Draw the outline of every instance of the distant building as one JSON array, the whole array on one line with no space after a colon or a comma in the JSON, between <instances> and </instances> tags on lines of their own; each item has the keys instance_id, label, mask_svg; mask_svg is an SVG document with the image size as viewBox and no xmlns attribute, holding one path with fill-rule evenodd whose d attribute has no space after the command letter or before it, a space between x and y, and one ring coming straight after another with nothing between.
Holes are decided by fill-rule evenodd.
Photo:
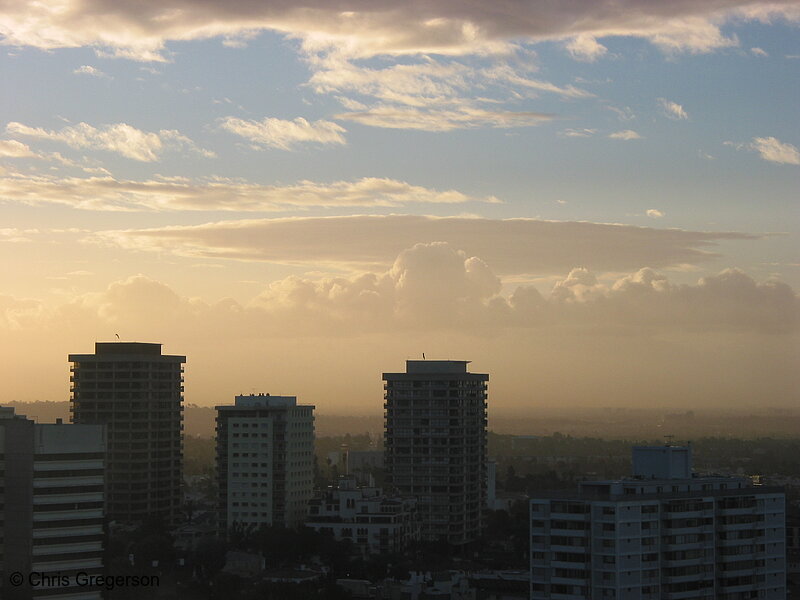
<instances>
[{"instance_id":1,"label":"distant building","mask_svg":"<svg viewBox=\"0 0 800 600\"><path fill-rule=\"evenodd\" d=\"M531 536L531 598L615 598L619 600L638 599L786 599L785 497L782 489L753 486L748 478L692 475L691 447L660 447L636 447L633 451L634 477L618 480L581 483L577 494L564 493L530 500Z\"/></svg>"},{"instance_id":2,"label":"distant building","mask_svg":"<svg viewBox=\"0 0 800 600\"><path fill-rule=\"evenodd\" d=\"M420 524L416 510L416 501L411 498L393 497L385 495L379 487L357 487L355 479L351 477L344 477L338 480L338 486L324 492L310 502L307 526L321 532L331 533L338 540L349 539L358 547L364 556L386 552L402 552L411 542L420 540Z\"/></svg>"},{"instance_id":3,"label":"distant building","mask_svg":"<svg viewBox=\"0 0 800 600\"><path fill-rule=\"evenodd\" d=\"M102 425L38 424L14 413L13 409L2 407L0 411L0 448L2 464L0 483L3 499L0 509L0 573L4 572L1 597L10 599L63 598L100 599L103 591L96 586L76 588L75 574L81 572L91 575L103 574L104 506L104 460L106 449L105 431ZM16 572L24 574L23 586L14 587L7 576Z\"/></svg>"},{"instance_id":4,"label":"distant building","mask_svg":"<svg viewBox=\"0 0 800 600\"><path fill-rule=\"evenodd\" d=\"M487 418L486 389L489 375L467 372L468 361L442 360L408 360L405 373L384 373L386 418L385 447L386 484L398 490L401 495L412 495L417 498L422 527L422 538L428 540L446 539L450 544L464 544L477 540L481 532L486 501L487 453Z\"/></svg>"},{"instance_id":5,"label":"distant building","mask_svg":"<svg viewBox=\"0 0 800 600\"><path fill-rule=\"evenodd\" d=\"M236 396L234 405L217 406L216 432L217 436L216 457L219 497L219 522L223 531L228 531L235 522L248 528L266 525L297 526L303 522L307 514L308 502L313 494L314 420L312 405L298 405L295 396L272 396L266 394Z\"/></svg>"},{"instance_id":6,"label":"distant building","mask_svg":"<svg viewBox=\"0 0 800 600\"><path fill-rule=\"evenodd\" d=\"M180 514L183 446L183 367L185 356L161 355L161 344L132 342L95 343L95 354L70 354L72 391L70 410L74 424L106 424L108 441L106 484L107 515L110 520L129 523L152 517L161 517L167 526L177 523Z\"/></svg>"},{"instance_id":7,"label":"distant building","mask_svg":"<svg viewBox=\"0 0 800 600\"><path fill-rule=\"evenodd\" d=\"M376 450L366 451L355 451L348 448L343 448L342 452L344 456L345 464L345 474L355 477L358 484L374 485L374 474L384 468L384 452Z\"/></svg>"}]
</instances>

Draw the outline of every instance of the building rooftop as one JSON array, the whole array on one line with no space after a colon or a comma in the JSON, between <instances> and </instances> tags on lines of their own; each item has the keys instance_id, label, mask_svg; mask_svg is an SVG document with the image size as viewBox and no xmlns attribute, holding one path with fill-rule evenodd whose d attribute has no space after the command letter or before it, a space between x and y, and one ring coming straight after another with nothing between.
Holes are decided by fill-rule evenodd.
<instances>
[{"instance_id":1,"label":"building rooftop","mask_svg":"<svg viewBox=\"0 0 800 600\"><path fill-rule=\"evenodd\" d=\"M70 362L93 360L122 356L131 357L152 357L156 356L165 359L174 361L185 362L186 357L177 355L162 355L162 344L158 343L138 342L95 342L95 354L70 354L69 357Z\"/></svg>"},{"instance_id":2,"label":"building rooftop","mask_svg":"<svg viewBox=\"0 0 800 600\"><path fill-rule=\"evenodd\" d=\"M406 373L467 373L467 365L472 361L446 360L406 360Z\"/></svg>"}]
</instances>

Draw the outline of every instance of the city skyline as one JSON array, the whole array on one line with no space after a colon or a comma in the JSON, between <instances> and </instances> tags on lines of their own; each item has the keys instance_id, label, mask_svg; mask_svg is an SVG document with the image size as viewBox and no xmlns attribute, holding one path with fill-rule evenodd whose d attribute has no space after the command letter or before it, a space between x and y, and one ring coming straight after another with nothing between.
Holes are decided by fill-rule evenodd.
<instances>
[{"instance_id":1,"label":"city skyline","mask_svg":"<svg viewBox=\"0 0 800 600\"><path fill-rule=\"evenodd\" d=\"M549 405L710 407L795 406L800 382L795 366L800 356L797 192L800 172L798 3L720 0L713 3L671 2L481 3L329 3L229 2L209 5L177 0L133 4L65 1L59 10L22 1L0 13L0 58L5 85L0 100L0 261L6 274L0 293L0 362L10 400L67 400L66 355L115 338L163 343L166 352L186 354L186 401L209 407L256 388L296 394L324 414L380 412L381 373L409 358L471 358L478 371L492 373L492 411L501 414Z\"/></svg>"}]
</instances>

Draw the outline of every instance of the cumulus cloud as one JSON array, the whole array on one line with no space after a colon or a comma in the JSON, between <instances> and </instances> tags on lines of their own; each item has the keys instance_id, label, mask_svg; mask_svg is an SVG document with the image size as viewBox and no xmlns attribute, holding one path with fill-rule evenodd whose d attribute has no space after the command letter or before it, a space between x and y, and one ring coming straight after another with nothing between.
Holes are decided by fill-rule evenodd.
<instances>
[{"instance_id":1,"label":"cumulus cloud","mask_svg":"<svg viewBox=\"0 0 800 600\"><path fill-rule=\"evenodd\" d=\"M500 202L495 198L470 196L455 190L437 190L386 178L364 178L354 181L339 181L328 183L301 181L292 185L263 185L222 178L213 178L197 181L181 178L160 177L141 181L117 179L109 175L88 177L64 177L13 173L0 179L0 199L32 205L46 203L65 205L80 209L129 211L146 210L173 210L278 211L301 207L340 207L397 206L412 203L438 203L453 204L471 202Z\"/></svg>"},{"instance_id":2,"label":"cumulus cloud","mask_svg":"<svg viewBox=\"0 0 800 600\"><path fill-rule=\"evenodd\" d=\"M15 158L21 158L34 157L37 155L25 144L15 140L0 140L0 157Z\"/></svg>"},{"instance_id":3,"label":"cumulus cloud","mask_svg":"<svg viewBox=\"0 0 800 600\"><path fill-rule=\"evenodd\" d=\"M570 55L577 60L588 62L593 62L607 53L607 48L598 42L595 37L589 34L580 34L568 42L566 47Z\"/></svg>"},{"instance_id":4,"label":"cumulus cloud","mask_svg":"<svg viewBox=\"0 0 800 600\"><path fill-rule=\"evenodd\" d=\"M139 275L113 283L103 292L82 295L49 315L54 320L82 314L112 325L178 328L185 332L200 328L209 336L240 337L254 335L328 336L343 333L375 333L420 329L449 330L455 328L469 335L489 330L524 329L554 330L580 328L585 332L618 330L647 335L670 332L748 331L774 335L796 332L800 321L800 300L788 285L774 281L759 283L743 272L733 269L700 279L696 284L676 284L648 267L601 282L588 268L575 268L555 283L549 295L522 285L509 294L501 294L501 281L486 262L443 243L417 244L400 252L387 270L357 275L314 279L292 276L268 284L250 303L243 304L227 299L213 304L181 296L164 283ZM0 297L0 326L17 327L43 316L40 303Z\"/></svg>"},{"instance_id":5,"label":"cumulus cloud","mask_svg":"<svg viewBox=\"0 0 800 600\"><path fill-rule=\"evenodd\" d=\"M152 162L157 160L166 148L186 148L207 157L214 157L213 152L198 148L192 140L175 130L161 130L157 132L142 131L125 123L110 124L97 128L83 122L73 126L68 126L58 131L32 127L18 122L9 122L6 127L7 133L63 143L75 149L95 149L116 153L131 159L143 162Z\"/></svg>"},{"instance_id":6,"label":"cumulus cloud","mask_svg":"<svg viewBox=\"0 0 800 600\"><path fill-rule=\"evenodd\" d=\"M680 264L696 264L717 256L706 249L720 240L748 240L756 236L738 233L713 233L581 222L560 222L529 219L444 218L408 215L291 218L227 221L191 226L104 232L96 235L99 241L137 250L154 250L190 256L269 261L281 263L378 268L387 266L402 250L419 242L442 241L484 260L501 274L560 274L578 264L597 270L624 271L646 265L661 267Z\"/></svg>"},{"instance_id":7,"label":"cumulus cloud","mask_svg":"<svg viewBox=\"0 0 800 600\"><path fill-rule=\"evenodd\" d=\"M426 349L428 356L472 359L493 375L494 410L529 409L531 401L566 404L638 405L643 397L662 406L676 400L730 407L733 402L751 406L753 397L769 396L773 405L796 405L799 298L789 286L775 281L759 282L741 271L729 270L691 284L677 284L648 267L612 277L599 277L584 266L563 271L549 292L525 285L503 294L491 264L472 254L437 243L415 245L400 252L385 268L346 277L289 277L270 283L249 302L227 298L212 302L184 295L170 285L142 274L119 279L97 292L81 294L58 304L0 295L0 331L12 351L0 364L11 398L56 397L65 384L61 372L51 377L42 371L42 361L61 365L67 353L91 348L91 339L109 339L116 331L126 338L164 342L168 353L190 354L187 370L187 399L209 405L248 387L290 390L329 412L380 410L379 373ZM308 378L310 363L331 376ZM619 384L620 368L626 371L624 387Z\"/></svg>"},{"instance_id":8,"label":"cumulus cloud","mask_svg":"<svg viewBox=\"0 0 800 600\"><path fill-rule=\"evenodd\" d=\"M746 146L750 149L758 152L763 160L780 164L800 165L800 152L797 147L789 143L784 143L774 137L756 137Z\"/></svg>"},{"instance_id":9,"label":"cumulus cloud","mask_svg":"<svg viewBox=\"0 0 800 600\"><path fill-rule=\"evenodd\" d=\"M92 66L88 65L83 65L73 71L74 74L91 76L101 78L108 77L105 73L98 69Z\"/></svg>"},{"instance_id":10,"label":"cumulus cloud","mask_svg":"<svg viewBox=\"0 0 800 600\"><path fill-rule=\"evenodd\" d=\"M608 137L612 139L629 140L641 139L643 137L635 131L629 129L627 130L623 130L611 133Z\"/></svg>"},{"instance_id":11,"label":"cumulus cloud","mask_svg":"<svg viewBox=\"0 0 800 600\"><path fill-rule=\"evenodd\" d=\"M646 215L651 218L661 218L665 215L664 214L663 212L657 209L649 209L646 211Z\"/></svg>"},{"instance_id":12,"label":"cumulus cloud","mask_svg":"<svg viewBox=\"0 0 800 600\"><path fill-rule=\"evenodd\" d=\"M283 120L275 118L266 118L261 121L245 120L229 116L220 120L220 125L223 129L240 136L255 144L285 150L292 150L296 145L305 143L328 144L337 144L342 145L346 143L343 133L347 130L334 122L323 120L319 120L311 122L299 117L293 120Z\"/></svg>"},{"instance_id":13,"label":"cumulus cloud","mask_svg":"<svg viewBox=\"0 0 800 600\"><path fill-rule=\"evenodd\" d=\"M673 120L685 120L689 118L687 113L681 105L675 102L662 98L658 98L657 101L662 110L664 115Z\"/></svg>"}]
</instances>

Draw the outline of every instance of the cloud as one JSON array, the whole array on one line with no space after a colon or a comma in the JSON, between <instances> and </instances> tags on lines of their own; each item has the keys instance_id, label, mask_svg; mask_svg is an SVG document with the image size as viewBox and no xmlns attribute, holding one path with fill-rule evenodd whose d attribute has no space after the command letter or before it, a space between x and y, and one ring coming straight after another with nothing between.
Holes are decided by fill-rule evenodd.
<instances>
[{"instance_id":1,"label":"cloud","mask_svg":"<svg viewBox=\"0 0 800 600\"><path fill-rule=\"evenodd\" d=\"M432 203L455 204L470 202L500 202L494 197L475 197L453 190L441 191L387 178L364 178L354 181L339 181L328 183L305 181L283 186L262 185L221 178L210 178L201 181L163 177L141 181L117 179L109 175L89 177L62 177L16 173L0 178L0 197L6 201L33 205L47 203L67 205L77 209L130 211L143 210L170 210L277 211L311 207L388 207L414 203Z\"/></svg>"},{"instance_id":2,"label":"cloud","mask_svg":"<svg viewBox=\"0 0 800 600\"><path fill-rule=\"evenodd\" d=\"M36 157L37 155L25 144L15 140L0 140L0 157L11 158L19 158Z\"/></svg>"},{"instance_id":3,"label":"cloud","mask_svg":"<svg viewBox=\"0 0 800 600\"><path fill-rule=\"evenodd\" d=\"M761 282L738 270L727 270L690 284L677 284L649 267L604 278L583 267L568 269L555 278L550 291L522 284L503 293L491 262L446 244L418 244L400 251L384 268L346 277L292 276L263 285L261 292L247 302L228 298L211 302L183 294L177 287L143 274L123 276L99 291L48 302L0 295L0 332L11 349L0 363L9 398L57 397L64 385L62 370L42 369L42 364L62 364L67 353L90 349L92 339L107 339L116 331L125 338L164 342L168 354L190 354L186 380L188 399L208 406L245 388L290 390L327 413L375 411L379 373L400 365L402 358L427 350L429 356L472 359L493 377L493 410L530 410L532 398L541 404L637 406L645 396L662 407L674 401L708 407L752 406L752 397L770 397L773 405L796 406L799 301L794 289L778 281ZM308 377L309 365L323 366L330 377ZM625 369L625 385L620 386L620 367Z\"/></svg>"},{"instance_id":4,"label":"cloud","mask_svg":"<svg viewBox=\"0 0 800 600\"><path fill-rule=\"evenodd\" d=\"M608 104L605 108L615 113L620 121L628 121L632 120L636 118L636 116L631 108L626 106L621 108L609 105Z\"/></svg>"},{"instance_id":5,"label":"cloud","mask_svg":"<svg viewBox=\"0 0 800 600\"><path fill-rule=\"evenodd\" d=\"M758 47L754 47L750 49L751 53L757 56L764 57L768 57L769 55L766 51L761 48Z\"/></svg>"},{"instance_id":6,"label":"cloud","mask_svg":"<svg viewBox=\"0 0 800 600\"><path fill-rule=\"evenodd\" d=\"M89 65L83 65L73 71L74 74L82 75L86 75L101 78L108 77L105 73L94 67Z\"/></svg>"},{"instance_id":7,"label":"cloud","mask_svg":"<svg viewBox=\"0 0 800 600\"><path fill-rule=\"evenodd\" d=\"M594 36L587 34L580 34L567 43L566 48L570 55L577 60L588 62L593 62L607 53L607 48L597 42Z\"/></svg>"},{"instance_id":8,"label":"cloud","mask_svg":"<svg viewBox=\"0 0 800 600\"><path fill-rule=\"evenodd\" d=\"M177 253L186 256L264 261L293 264L327 265L333 268L379 268L390 264L401 251L419 242L443 241L472 255L481 257L500 274L559 274L579 264L600 271L625 271L648 265L659 268L679 264L697 264L715 257L707 248L722 240L748 240L757 238L749 234L699 232L583 222L562 222L527 219L504 219L390 215L386 216L362 216L262 219L217 222L200 225L96 233L96 240L130 249Z\"/></svg>"},{"instance_id":9,"label":"cloud","mask_svg":"<svg viewBox=\"0 0 800 600\"><path fill-rule=\"evenodd\" d=\"M187 137L175 130L161 130L157 133L143 131L124 123L111 124L96 128L83 122L63 128L58 131L32 127L16 122L9 122L6 127L7 133L63 143L75 149L94 149L112 152L137 161L150 162L158 160L163 151L168 148L191 150L205 157L214 157L212 152L199 148Z\"/></svg>"},{"instance_id":10,"label":"cloud","mask_svg":"<svg viewBox=\"0 0 800 600\"><path fill-rule=\"evenodd\" d=\"M601 332L648 337L665 333L752 332L769 335L783 335L796 332L800 323L800 300L790 286L776 281L758 282L740 270L732 269L700 279L696 284L675 284L649 267L602 281L587 268L574 268L556 282L548 295L530 286L519 286L507 294L501 294L501 281L488 262L443 243L416 244L400 252L385 270L344 277L303 278L292 276L268 284L252 301L244 304L227 299L214 303L183 297L167 285L140 274L111 283L104 292L85 294L47 314L39 301L22 301L0 296L0 328L44 327L59 320L80 328L82 321L99 321L107 326L123 324L130 330L169 331L172 336L203 336L216 341L259 336L321 337L408 331L459 331L470 336L503 331L579 331L584 339Z\"/></svg>"},{"instance_id":11,"label":"cloud","mask_svg":"<svg viewBox=\"0 0 800 600\"><path fill-rule=\"evenodd\" d=\"M657 100L659 105L662 109L664 115L673 120L686 120L689 118L687 113L681 105L663 98L658 98Z\"/></svg>"},{"instance_id":12,"label":"cloud","mask_svg":"<svg viewBox=\"0 0 800 600\"><path fill-rule=\"evenodd\" d=\"M313 0L302 5L279 0L267 3L238 0L222 3L191 4L181 0L107 3L102 0L65 0L55 8L29 0L23 0L7 6L0 27L5 45L49 48L89 46L113 56L147 61L162 60L165 41L221 37L229 43L267 29L299 37L309 49L336 47L355 56L422 53L457 54L498 51L508 47L510 40L565 40L625 36L642 37L668 51L706 52L738 43L735 38L725 38L719 27L729 21L752 20L767 22L776 18L797 19L798 12L794 2L745 0L718 0L706 4L683 0L667 3L654 3L641 0L610 2L533 3L513 0L500 11L479 3L465 3L453 0L431 3L377 1L366 10L359 3L344 1L332 3ZM103 13L103 20L91 18Z\"/></svg>"},{"instance_id":13,"label":"cloud","mask_svg":"<svg viewBox=\"0 0 800 600\"><path fill-rule=\"evenodd\" d=\"M494 111L482 109L465 109L454 111L440 110L428 111L411 108L377 107L370 110L337 114L337 118L351 121L370 126L397 129L414 129L437 132L486 126L497 128L507 128L535 126L553 119L555 115L530 111Z\"/></svg>"},{"instance_id":14,"label":"cloud","mask_svg":"<svg viewBox=\"0 0 800 600\"><path fill-rule=\"evenodd\" d=\"M314 71L308 84L316 93L333 95L349 111L336 117L371 126L401 129L417 129L431 131L446 131L459 128L486 127L506 128L535 125L554 116L540 112L500 109L499 104L517 104L540 93L554 94L569 99L592 98L592 94L572 85L560 86L530 76L535 68L524 60L524 53L515 53L494 61L490 66L470 65L451 59L439 60L426 56L408 64L397 64L382 68L372 68L357 64L338 55L312 58L309 62ZM480 90L480 97L474 90Z\"/></svg>"},{"instance_id":15,"label":"cloud","mask_svg":"<svg viewBox=\"0 0 800 600\"><path fill-rule=\"evenodd\" d=\"M661 211L657 209L649 209L646 211L646 215L651 218L663 218L665 214Z\"/></svg>"},{"instance_id":16,"label":"cloud","mask_svg":"<svg viewBox=\"0 0 800 600\"><path fill-rule=\"evenodd\" d=\"M609 134L609 138L613 139L628 140L642 139L642 136L635 131L629 129L619 131Z\"/></svg>"},{"instance_id":17,"label":"cloud","mask_svg":"<svg viewBox=\"0 0 800 600\"><path fill-rule=\"evenodd\" d=\"M780 164L800 165L800 152L797 147L791 144L782 142L774 137L756 137L746 146L750 149L758 152L763 160Z\"/></svg>"},{"instance_id":18,"label":"cloud","mask_svg":"<svg viewBox=\"0 0 800 600\"><path fill-rule=\"evenodd\" d=\"M580 129L575 129L569 128L559 132L558 135L562 137L579 137L581 138L590 137L598 131L595 129L588 129L584 128Z\"/></svg>"},{"instance_id":19,"label":"cloud","mask_svg":"<svg viewBox=\"0 0 800 600\"><path fill-rule=\"evenodd\" d=\"M223 129L240 136L256 144L290 151L296 145L305 143L332 144L344 145L346 141L342 134L347 130L332 121L319 120L311 122L299 117L291 121L274 118L266 118L261 121L245 120L229 116L220 120L220 125Z\"/></svg>"}]
</instances>

